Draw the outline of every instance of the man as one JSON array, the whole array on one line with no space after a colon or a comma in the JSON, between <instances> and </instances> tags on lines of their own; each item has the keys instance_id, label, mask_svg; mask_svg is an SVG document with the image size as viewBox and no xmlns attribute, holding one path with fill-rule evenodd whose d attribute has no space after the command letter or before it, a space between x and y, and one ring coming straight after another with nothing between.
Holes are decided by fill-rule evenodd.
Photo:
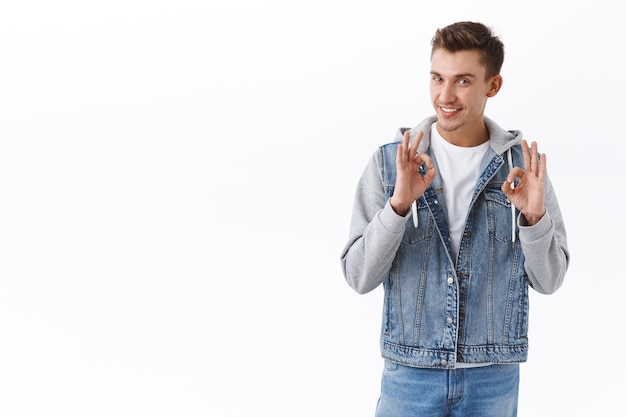
<instances>
[{"instance_id":1,"label":"man","mask_svg":"<svg viewBox=\"0 0 626 417\"><path fill-rule=\"evenodd\" d=\"M485 25L473 22L458 22L438 30L432 40L430 94L435 113L412 129L400 128L395 142L381 146L366 166L356 191L348 241L341 255L343 273L349 285L362 294L384 285L383 323L381 329L381 351L385 363L376 415L380 417L426 416L515 416L518 410L519 363L527 360L528 339L529 286L540 293L549 294L560 288L569 263L565 228L556 197L547 175L547 159L534 142L529 146L519 131L505 131L483 114L488 99L498 94L503 80L500 71L504 56L504 45Z\"/></svg>"}]
</instances>

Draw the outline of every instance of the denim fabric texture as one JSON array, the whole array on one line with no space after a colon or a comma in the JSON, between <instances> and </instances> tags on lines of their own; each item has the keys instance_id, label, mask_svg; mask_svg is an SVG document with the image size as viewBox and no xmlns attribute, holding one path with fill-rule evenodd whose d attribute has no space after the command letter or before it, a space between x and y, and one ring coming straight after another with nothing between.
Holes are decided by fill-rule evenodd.
<instances>
[{"instance_id":1,"label":"denim fabric texture","mask_svg":"<svg viewBox=\"0 0 626 417\"><path fill-rule=\"evenodd\" d=\"M517 413L519 384L519 364L494 365L463 369L438 369L409 367L386 361L381 384L381 394L376 411L376 417L403 417L407 416L422 417L515 417Z\"/></svg>"},{"instance_id":2,"label":"denim fabric texture","mask_svg":"<svg viewBox=\"0 0 626 417\"><path fill-rule=\"evenodd\" d=\"M418 202L419 229L408 222L387 279L383 283L385 291L381 340L382 357L397 363L417 367L454 368L458 362L471 363L518 363L527 360L528 341L527 337L529 306L528 283L524 265L524 256L519 239L513 242L511 204L500 189L509 171L505 158L489 149L483 163L482 173L475 188L457 258L452 260L442 181L438 175ZM380 148L381 173L386 201L393 195L396 178L395 169L398 142L385 145ZM519 144L511 147L514 165L523 166L523 156Z\"/></svg>"}]
</instances>

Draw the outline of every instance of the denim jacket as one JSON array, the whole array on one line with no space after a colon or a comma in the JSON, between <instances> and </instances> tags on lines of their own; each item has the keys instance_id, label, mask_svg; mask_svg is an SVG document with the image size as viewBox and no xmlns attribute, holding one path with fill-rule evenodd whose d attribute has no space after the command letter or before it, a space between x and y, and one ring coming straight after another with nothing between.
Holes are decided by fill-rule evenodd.
<instances>
[{"instance_id":1,"label":"denim jacket","mask_svg":"<svg viewBox=\"0 0 626 417\"><path fill-rule=\"evenodd\" d=\"M484 159L468 212L458 254L454 260L451 250L442 180L438 175L418 201L418 229L414 227L409 214L405 217L396 214L388 203L394 191L396 172L395 163L397 147L405 129L399 131L395 142L381 146L372 158L360 180L355 199L349 239L341 255L344 277L358 293L367 293L382 284L384 291L383 319L381 329L381 352L383 357L393 362L416 367L453 368L459 363L516 363L526 361L528 351L529 285L543 293L552 293L561 286L569 261L565 230L557 200L549 180L545 184L546 213L536 225L528 226L500 189L510 169L508 155L513 166L524 166L520 144L521 132L503 130L491 120L484 118L490 133L490 147ZM430 126L436 119L430 117L410 131L413 139L420 129L424 132L420 152L429 152Z\"/></svg>"}]
</instances>

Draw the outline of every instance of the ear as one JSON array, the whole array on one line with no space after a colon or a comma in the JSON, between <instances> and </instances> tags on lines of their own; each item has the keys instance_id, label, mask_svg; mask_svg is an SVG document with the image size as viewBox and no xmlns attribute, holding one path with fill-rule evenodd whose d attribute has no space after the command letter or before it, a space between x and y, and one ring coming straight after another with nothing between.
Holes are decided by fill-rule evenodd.
<instances>
[{"instance_id":1,"label":"ear","mask_svg":"<svg viewBox=\"0 0 626 417\"><path fill-rule=\"evenodd\" d=\"M492 78L489 83L489 89L487 93L487 97L492 97L496 95L500 89L502 85L503 81L501 75L497 75L493 77Z\"/></svg>"}]
</instances>

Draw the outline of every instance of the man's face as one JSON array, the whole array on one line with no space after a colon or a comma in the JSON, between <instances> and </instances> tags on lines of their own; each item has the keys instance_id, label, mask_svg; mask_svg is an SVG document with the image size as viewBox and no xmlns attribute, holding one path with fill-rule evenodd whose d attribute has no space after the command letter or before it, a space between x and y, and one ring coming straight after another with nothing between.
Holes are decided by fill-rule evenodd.
<instances>
[{"instance_id":1,"label":"man's face","mask_svg":"<svg viewBox=\"0 0 626 417\"><path fill-rule=\"evenodd\" d=\"M483 118L485 106L488 98L496 94L501 84L501 77L497 75L485 81L486 68L481 64L479 52L474 50L453 52L440 48L432 54L431 63L431 72L430 91L432 103L437 114L439 127L445 132L471 133L484 126Z\"/></svg>"}]
</instances>

